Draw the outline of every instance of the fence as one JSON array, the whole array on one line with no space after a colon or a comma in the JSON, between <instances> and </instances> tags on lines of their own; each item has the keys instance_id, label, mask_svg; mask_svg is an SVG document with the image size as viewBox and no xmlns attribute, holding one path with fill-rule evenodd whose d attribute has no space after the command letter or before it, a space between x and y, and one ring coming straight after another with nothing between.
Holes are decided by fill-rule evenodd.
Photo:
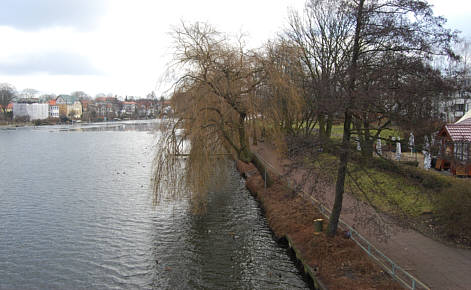
<instances>
[{"instance_id":1,"label":"fence","mask_svg":"<svg viewBox=\"0 0 471 290\"><path fill-rule=\"evenodd\" d=\"M430 290L430 287L423 283L393 261L373 245L364 237L341 219L339 219L339 226L344 229L349 231L351 239L362 249L379 265L390 275L408 289L425 289ZM279 178L291 189L293 189L288 179L286 178L267 161L262 158L259 154L254 153L261 162L265 164L265 168L269 168L268 171ZM303 197L309 200L318 208L322 215L328 219L331 211L315 198L301 190ZM266 178L267 169L265 169L264 174Z\"/></svg>"}]
</instances>

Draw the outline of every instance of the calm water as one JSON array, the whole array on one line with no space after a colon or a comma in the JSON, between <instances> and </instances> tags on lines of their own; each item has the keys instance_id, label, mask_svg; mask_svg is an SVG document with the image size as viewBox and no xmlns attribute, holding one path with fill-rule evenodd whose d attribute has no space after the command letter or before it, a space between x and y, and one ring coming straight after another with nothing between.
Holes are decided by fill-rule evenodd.
<instances>
[{"instance_id":1,"label":"calm water","mask_svg":"<svg viewBox=\"0 0 471 290\"><path fill-rule=\"evenodd\" d=\"M10 130L0 130L0 289L250 289L302 289L308 287L284 249L274 242L256 202L245 189L244 183L235 171L224 188L209 194L208 211L205 216L193 216L186 201L166 202L156 207L151 206L150 174L154 140L159 136L148 131L148 124L133 125L128 122L123 124L64 127L59 126Z\"/></svg>"}]
</instances>

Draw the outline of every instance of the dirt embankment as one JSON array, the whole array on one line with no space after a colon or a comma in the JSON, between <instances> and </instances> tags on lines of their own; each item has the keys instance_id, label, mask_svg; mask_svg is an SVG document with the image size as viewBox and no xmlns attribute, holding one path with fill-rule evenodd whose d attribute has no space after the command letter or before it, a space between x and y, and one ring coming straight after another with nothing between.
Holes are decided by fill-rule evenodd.
<instances>
[{"instance_id":1,"label":"dirt embankment","mask_svg":"<svg viewBox=\"0 0 471 290\"><path fill-rule=\"evenodd\" d=\"M265 190L264 181L253 165L237 161L237 168L246 179L246 185L250 192L259 200L264 211L270 227L278 239L289 238L293 246L296 250L302 263L309 266L315 272L315 279L320 281L329 289L404 289L369 258L353 241L349 239L341 232L335 238L327 238L324 233L314 235L313 219L324 218L313 205L301 196L290 190L277 181L272 187Z\"/></svg>"}]
</instances>

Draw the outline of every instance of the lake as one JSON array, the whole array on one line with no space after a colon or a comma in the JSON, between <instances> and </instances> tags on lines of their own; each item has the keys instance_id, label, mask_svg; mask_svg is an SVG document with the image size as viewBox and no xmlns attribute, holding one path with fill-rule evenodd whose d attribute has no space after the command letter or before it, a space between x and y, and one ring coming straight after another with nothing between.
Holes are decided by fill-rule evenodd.
<instances>
[{"instance_id":1,"label":"lake","mask_svg":"<svg viewBox=\"0 0 471 290\"><path fill-rule=\"evenodd\" d=\"M188 200L164 201L158 206L152 206L151 174L152 159L158 131L152 130L157 123L128 121L119 123L18 128L14 130L0 129L0 289L279 289L308 289L306 282L288 254L288 250L275 242L257 203L246 189L244 181L232 167L229 179L223 187L208 194L207 214L193 216Z\"/></svg>"}]
</instances>

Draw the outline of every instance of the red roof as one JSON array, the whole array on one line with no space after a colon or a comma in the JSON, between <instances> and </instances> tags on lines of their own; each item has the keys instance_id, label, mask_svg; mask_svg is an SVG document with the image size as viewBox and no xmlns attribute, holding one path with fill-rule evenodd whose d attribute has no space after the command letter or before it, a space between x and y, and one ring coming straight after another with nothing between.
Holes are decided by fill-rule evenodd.
<instances>
[{"instance_id":1,"label":"red roof","mask_svg":"<svg viewBox=\"0 0 471 290\"><path fill-rule=\"evenodd\" d=\"M457 124L451 124L445 125L445 129L448 135L449 135L453 142L458 141L466 141L471 142L471 123L468 122L464 123L464 121Z\"/></svg>"},{"instance_id":2,"label":"red roof","mask_svg":"<svg viewBox=\"0 0 471 290\"><path fill-rule=\"evenodd\" d=\"M6 108L8 110L9 109L13 109L13 103L9 103ZM3 107L4 106L0 105L0 109L3 109Z\"/></svg>"},{"instance_id":3,"label":"red roof","mask_svg":"<svg viewBox=\"0 0 471 290\"><path fill-rule=\"evenodd\" d=\"M56 100L49 100L48 102L50 106L55 106L56 104Z\"/></svg>"}]
</instances>

